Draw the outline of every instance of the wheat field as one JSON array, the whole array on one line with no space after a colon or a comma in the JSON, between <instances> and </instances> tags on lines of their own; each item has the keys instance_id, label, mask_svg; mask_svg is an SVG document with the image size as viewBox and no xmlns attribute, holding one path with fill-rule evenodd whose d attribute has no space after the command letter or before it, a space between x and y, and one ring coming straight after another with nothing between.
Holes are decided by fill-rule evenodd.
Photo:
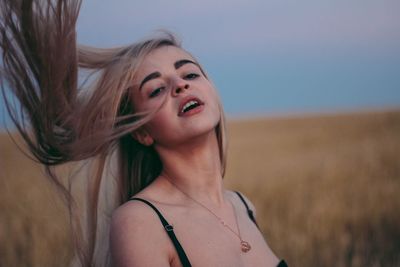
<instances>
[{"instance_id":1,"label":"wheat field","mask_svg":"<svg viewBox=\"0 0 400 267\"><path fill-rule=\"evenodd\" d=\"M228 167L224 182L226 187L243 192L256 206L257 220L269 245L278 256L283 258L292 266L353 266L400 266L400 110L388 111L272 118L232 121L228 122L229 140ZM0 135L0 267L26 266L30 267L67 266L72 253L66 208L44 176L41 168L21 153L6 134Z\"/></svg>"}]
</instances>

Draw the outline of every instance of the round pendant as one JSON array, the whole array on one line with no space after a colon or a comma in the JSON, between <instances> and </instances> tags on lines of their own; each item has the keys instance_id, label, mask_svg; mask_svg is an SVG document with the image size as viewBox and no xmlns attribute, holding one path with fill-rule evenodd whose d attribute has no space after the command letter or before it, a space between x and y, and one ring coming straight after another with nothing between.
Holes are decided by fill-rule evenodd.
<instances>
[{"instance_id":1,"label":"round pendant","mask_svg":"<svg viewBox=\"0 0 400 267\"><path fill-rule=\"evenodd\" d=\"M251 249L251 247L249 243L243 240L241 242L241 250L246 253L247 252Z\"/></svg>"}]
</instances>

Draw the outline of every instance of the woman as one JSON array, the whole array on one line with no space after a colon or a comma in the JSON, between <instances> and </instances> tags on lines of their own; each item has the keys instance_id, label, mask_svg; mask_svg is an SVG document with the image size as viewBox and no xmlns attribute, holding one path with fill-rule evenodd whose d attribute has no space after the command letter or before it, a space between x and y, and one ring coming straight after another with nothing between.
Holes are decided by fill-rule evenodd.
<instances>
[{"instance_id":1,"label":"woman","mask_svg":"<svg viewBox=\"0 0 400 267\"><path fill-rule=\"evenodd\" d=\"M101 254L105 254L101 237L109 227L99 230L99 203L111 195L115 201L107 207L114 212L110 224L110 249L113 266L287 266L273 254L260 233L253 215L255 208L242 194L225 190L222 181L225 168L226 148L223 111L214 87L197 61L179 45L173 36L169 34L124 47L112 49L99 49L76 46L75 25L80 5L80 1L22 1L22 4L3 0L2 5L1 44L3 52L4 78L21 103L23 113L12 113L11 102L6 102L13 120L35 157L46 166L49 174L61 189L69 203L80 260L83 266L102 265ZM89 181L86 239L81 232L81 226L71 194L54 174L51 166L67 162L96 158L97 168ZM102 181L106 161L114 156L113 150L118 151L118 173L115 188L105 187ZM99 71L97 80L89 91L78 85L78 67ZM28 115L34 135L29 133L24 116Z\"/></svg>"}]
</instances>

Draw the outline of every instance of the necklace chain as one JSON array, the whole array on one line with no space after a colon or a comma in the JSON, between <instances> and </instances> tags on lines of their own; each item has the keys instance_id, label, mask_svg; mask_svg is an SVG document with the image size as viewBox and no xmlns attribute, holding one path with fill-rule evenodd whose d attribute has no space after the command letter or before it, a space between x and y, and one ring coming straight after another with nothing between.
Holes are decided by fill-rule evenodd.
<instances>
[{"instance_id":1,"label":"necklace chain","mask_svg":"<svg viewBox=\"0 0 400 267\"><path fill-rule=\"evenodd\" d=\"M163 175L178 191L179 191L185 195L196 203L201 206L207 210L212 214L219 220L221 224L229 230L239 238L241 242L242 251L245 252L250 251L251 247L248 243L241 238L240 230L237 217L236 211L234 206L230 200L228 199L229 202L232 207L234 212L236 225L237 227L238 233L237 233L223 220L211 210L205 206L205 205L198 201L182 190L174 183L171 180L164 172Z\"/></svg>"}]
</instances>

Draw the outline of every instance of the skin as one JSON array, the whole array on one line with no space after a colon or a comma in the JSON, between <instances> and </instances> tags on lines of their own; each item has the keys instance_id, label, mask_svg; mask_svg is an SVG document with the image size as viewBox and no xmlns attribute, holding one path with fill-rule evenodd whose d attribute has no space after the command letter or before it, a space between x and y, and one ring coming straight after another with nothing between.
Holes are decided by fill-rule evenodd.
<instances>
[{"instance_id":1,"label":"skin","mask_svg":"<svg viewBox=\"0 0 400 267\"><path fill-rule=\"evenodd\" d=\"M165 46L155 50L146 56L134 81L132 100L135 107L138 111L157 109L162 105L153 119L142 129L134 133L134 137L144 145L153 145L159 154L164 167L162 174L143 190L136 195L149 201L158 208L169 223L173 225L175 233L193 266L245 267L249 266L277 266L279 261L268 246L262 235L248 216L245 207L236 194L224 188L221 172L218 147L215 128L219 121L221 113L217 93L211 82L206 78L197 64L187 63L176 69L174 63L183 59L196 62L188 53L178 47ZM129 201L117 209L112 216L110 240L113 262L115 267L154 266L182 266L176 251L155 212L144 203L137 201ZM247 254L241 251L239 238L221 224L215 216L182 193L180 189L207 207L220 217L237 233L236 216L242 238L251 244L252 248ZM183 99L188 96L194 96L201 100L204 104L200 111L190 116L179 116L179 107ZM140 85L145 77L154 72L159 72L160 77L147 81L139 90ZM248 205L255 212L254 205L246 198ZM180 190L175 187L170 181L174 183Z\"/></svg>"}]
</instances>

